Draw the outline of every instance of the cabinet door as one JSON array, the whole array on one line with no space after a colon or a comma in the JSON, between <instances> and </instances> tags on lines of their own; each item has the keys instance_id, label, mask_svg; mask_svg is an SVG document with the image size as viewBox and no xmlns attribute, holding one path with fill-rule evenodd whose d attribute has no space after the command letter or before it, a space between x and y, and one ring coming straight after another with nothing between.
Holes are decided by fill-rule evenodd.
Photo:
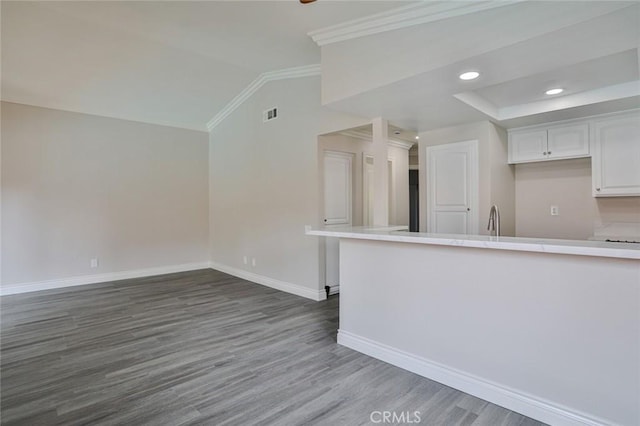
<instances>
[{"instance_id":1,"label":"cabinet door","mask_svg":"<svg viewBox=\"0 0 640 426\"><path fill-rule=\"evenodd\" d=\"M636 113L596 120L593 124L593 153L592 162L593 184L593 196L640 196L640 113Z\"/></svg>"},{"instance_id":2,"label":"cabinet door","mask_svg":"<svg viewBox=\"0 0 640 426\"><path fill-rule=\"evenodd\" d=\"M563 126L551 127L548 130L547 159L560 159L584 157L589 156L589 130L588 123L568 125Z\"/></svg>"},{"instance_id":3,"label":"cabinet door","mask_svg":"<svg viewBox=\"0 0 640 426\"><path fill-rule=\"evenodd\" d=\"M547 130L535 130L533 131L516 131L509 133L509 144L508 148L509 158L509 163L516 163L538 161L546 159L547 143Z\"/></svg>"}]
</instances>

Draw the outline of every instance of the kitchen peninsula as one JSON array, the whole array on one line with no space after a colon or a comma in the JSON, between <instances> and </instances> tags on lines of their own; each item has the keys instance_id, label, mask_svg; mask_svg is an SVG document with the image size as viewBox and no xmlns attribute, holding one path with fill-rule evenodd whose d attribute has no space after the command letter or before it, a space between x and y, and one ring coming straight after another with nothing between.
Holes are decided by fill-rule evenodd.
<instances>
[{"instance_id":1,"label":"kitchen peninsula","mask_svg":"<svg viewBox=\"0 0 640 426\"><path fill-rule=\"evenodd\" d=\"M340 238L340 320L338 343L552 425L640 424L640 245L602 242L415 233L379 228L348 227L306 231L310 235Z\"/></svg>"}]
</instances>

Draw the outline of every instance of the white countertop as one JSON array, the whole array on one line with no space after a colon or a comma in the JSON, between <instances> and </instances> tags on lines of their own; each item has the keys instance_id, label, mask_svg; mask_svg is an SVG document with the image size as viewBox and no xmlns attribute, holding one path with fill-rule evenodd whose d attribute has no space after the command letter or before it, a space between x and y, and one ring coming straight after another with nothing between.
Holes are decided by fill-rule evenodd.
<instances>
[{"instance_id":1,"label":"white countertop","mask_svg":"<svg viewBox=\"0 0 640 426\"><path fill-rule=\"evenodd\" d=\"M332 227L315 230L311 229L306 230L307 235L399 242L451 246L549 253L633 259L640 259L640 244L594 241L507 237L494 237L481 235L439 234L408 232L406 226L384 227L363 227Z\"/></svg>"}]
</instances>

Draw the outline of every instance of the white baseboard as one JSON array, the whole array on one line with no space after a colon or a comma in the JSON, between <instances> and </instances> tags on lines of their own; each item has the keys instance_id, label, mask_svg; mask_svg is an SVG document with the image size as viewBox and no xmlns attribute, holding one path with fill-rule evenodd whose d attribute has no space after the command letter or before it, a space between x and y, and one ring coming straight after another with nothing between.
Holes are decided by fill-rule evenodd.
<instances>
[{"instance_id":1,"label":"white baseboard","mask_svg":"<svg viewBox=\"0 0 640 426\"><path fill-rule=\"evenodd\" d=\"M324 289L316 291L299 285L275 279L236 268L216 262L210 262L210 267L225 273L275 289L303 297L316 301L321 301L326 299L326 293Z\"/></svg>"},{"instance_id":2,"label":"white baseboard","mask_svg":"<svg viewBox=\"0 0 640 426\"><path fill-rule=\"evenodd\" d=\"M554 426L600 426L611 422L559 405L489 381L484 379L414 355L354 334L343 330L338 330L337 342L342 345L375 358L438 382L524 415Z\"/></svg>"},{"instance_id":3,"label":"white baseboard","mask_svg":"<svg viewBox=\"0 0 640 426\"><path fill-rule=\"evenodd\" d=\"M202 269L207 269L210 267L209 262L199 262L197 263L181 264L135 270L71 277L44 281L23 283L5 286L0 287L0 296L61 288L99 283L127 279L137 278Z\"/></svg>"}]
</instances>

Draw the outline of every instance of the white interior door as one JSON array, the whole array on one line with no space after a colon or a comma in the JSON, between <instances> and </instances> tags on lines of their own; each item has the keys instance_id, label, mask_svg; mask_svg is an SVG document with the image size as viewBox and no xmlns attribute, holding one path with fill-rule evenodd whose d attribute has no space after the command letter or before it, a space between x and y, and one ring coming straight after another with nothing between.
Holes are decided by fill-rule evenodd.
<instances>
[{"instance_id":1,"label":"white interior door","mask_svg":"<svg viewBox=\"0 0 640 426\"><path fill-rule=\"evenodd\" d=\"M428 212L427 221L427 231L435 233L462 234L478 234L478 141L470 141L427 147L427 208Z\"/></svg>"},{"instance_id":2,"label":"white interior door","mask_svg":"<svg viewBox=\"0 0 640 426\"><path fill-rule=\"evenodd\" d=\"M352 225L352 170L353 154L331 151L325 151L324 156L324 225L329 227L342 226ZM331 294L336 293L339 285L339 244L337 238L326 238L326 262L325 285L331 287Z\"/></svg>"}]
</instances>

